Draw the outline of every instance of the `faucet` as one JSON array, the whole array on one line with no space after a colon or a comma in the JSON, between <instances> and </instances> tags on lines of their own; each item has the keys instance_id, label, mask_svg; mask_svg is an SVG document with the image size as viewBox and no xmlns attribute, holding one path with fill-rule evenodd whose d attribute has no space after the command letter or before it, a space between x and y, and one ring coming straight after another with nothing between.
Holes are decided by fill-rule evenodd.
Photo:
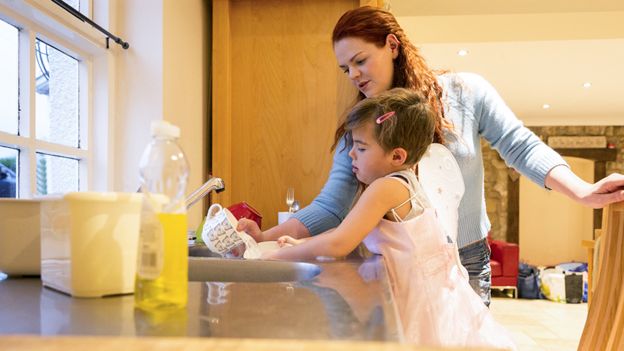
<instances>
[{"instance_id":1,"label":"faucet","mask_svg":"<svg viewBox=\"0 0 624 351\"><path fill-rule=\"evenodd\" d=\"M214 191L218 193L225 190L224 182L221 178L211 177L211 178L187 197L185 201L187 210L198 201L206 196L209 192Z\"/></svg>"}]
</instances>

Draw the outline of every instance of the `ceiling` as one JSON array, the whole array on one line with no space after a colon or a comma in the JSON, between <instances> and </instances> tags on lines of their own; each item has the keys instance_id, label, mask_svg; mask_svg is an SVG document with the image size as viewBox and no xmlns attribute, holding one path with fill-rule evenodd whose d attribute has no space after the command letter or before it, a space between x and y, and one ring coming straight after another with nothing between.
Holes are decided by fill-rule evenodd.
<instances>
[{"instance_id":1,"label":"ceiling","mask_svg":"<svg viewBox=\"0 0 624 351\"><path fill-rule=\"evenodd\" d=\"M388 0L387 4L413 43L418 47L432 68L461 72L465 71L479 73L492 83L518 117L528 125L624 125L624 0L534 0L512 1L476 0ZM456 53L461 49L468 50L468 55L462 57ZM585 82L591 82L591 88L582 87ZM551 106L547 109L543 108L544 103Z\"/></svg>"}]
</instances>

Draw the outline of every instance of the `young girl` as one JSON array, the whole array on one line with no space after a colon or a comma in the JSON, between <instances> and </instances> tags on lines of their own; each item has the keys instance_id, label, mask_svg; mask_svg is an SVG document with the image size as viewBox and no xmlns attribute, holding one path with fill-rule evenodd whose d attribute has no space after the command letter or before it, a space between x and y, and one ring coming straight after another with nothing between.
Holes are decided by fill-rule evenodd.
<instances>
[{"instance_id":1,"label":"young girl","mask_svg":"<svg viewBox=\"0 0 624 351\"><path fill-rule=\"evenodd\" d=\"M313 259L319 256L347 256L362 240L371 252L383 255L387 266L406 339L421 345L444 346L492 346L513 348L513 344L503 329L495 323L486 307L468 283L467 271L460 264L457 247L443 231L436 214L419 184L413 169L433 140L436 117L422 96L411 90L397 88L358 103L347 116L345 140L350 149L349 156L353 159L352 168L363 189L359 198L343 222L334 230L309 238L298 240L284 235L278 242L290 244L263 257L277 259Z\"/></svg>"}]
</instances>

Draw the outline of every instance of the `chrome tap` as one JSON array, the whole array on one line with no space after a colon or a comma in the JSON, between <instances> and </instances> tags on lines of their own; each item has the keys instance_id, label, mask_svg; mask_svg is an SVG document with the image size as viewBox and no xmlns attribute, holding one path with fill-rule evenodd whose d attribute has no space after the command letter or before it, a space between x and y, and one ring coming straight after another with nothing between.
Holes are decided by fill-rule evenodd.
<instances>
[{"instance_id":1,"label":"chrome tap","mask_svg":"<svg viewBox=\"0 0 624 351\"><path fill-rule=\"evenodd\" d=\"M225 190L224 182L221 178L211 177L211 178L187 197L185 201L187 210L198 201L207 195L209 192L214 191L218 193Z\"/></svg>"}]
</instances>

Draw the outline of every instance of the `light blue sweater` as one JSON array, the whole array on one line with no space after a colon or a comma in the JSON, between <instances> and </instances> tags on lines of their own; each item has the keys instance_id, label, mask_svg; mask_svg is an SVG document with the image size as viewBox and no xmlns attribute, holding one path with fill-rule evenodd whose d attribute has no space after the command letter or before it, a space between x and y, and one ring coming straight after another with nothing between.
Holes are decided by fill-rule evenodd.
<instances>
[{"instance_id":1,"label":"light blue sweater","mask_svg":"<svg viewBox=\"0 0 624 351\"><path fill-rule=\"evenodd\" d=\"M491 226L486 212L484 192L484 172L480 141L481 136L498 152L508 165L543 187L546 175L554 166L567 165L561 156L545 144L519 121L492 86L484 79L476 74L464 73L440 75L438 79L444 90L444 105L446 117L454 124L454 131L446 133L446 145L454 155L460 167L465 185L465 192L459 207L458 244L460 248L486 237ZM357 189L357 181L352 171L349 153L341 141L333 158L333 165L328 179L321 192L310 205L298 212L293 216L305 225L312 235L316 235L339 225L349 211Z\"/></svg>"}]
</instances>

